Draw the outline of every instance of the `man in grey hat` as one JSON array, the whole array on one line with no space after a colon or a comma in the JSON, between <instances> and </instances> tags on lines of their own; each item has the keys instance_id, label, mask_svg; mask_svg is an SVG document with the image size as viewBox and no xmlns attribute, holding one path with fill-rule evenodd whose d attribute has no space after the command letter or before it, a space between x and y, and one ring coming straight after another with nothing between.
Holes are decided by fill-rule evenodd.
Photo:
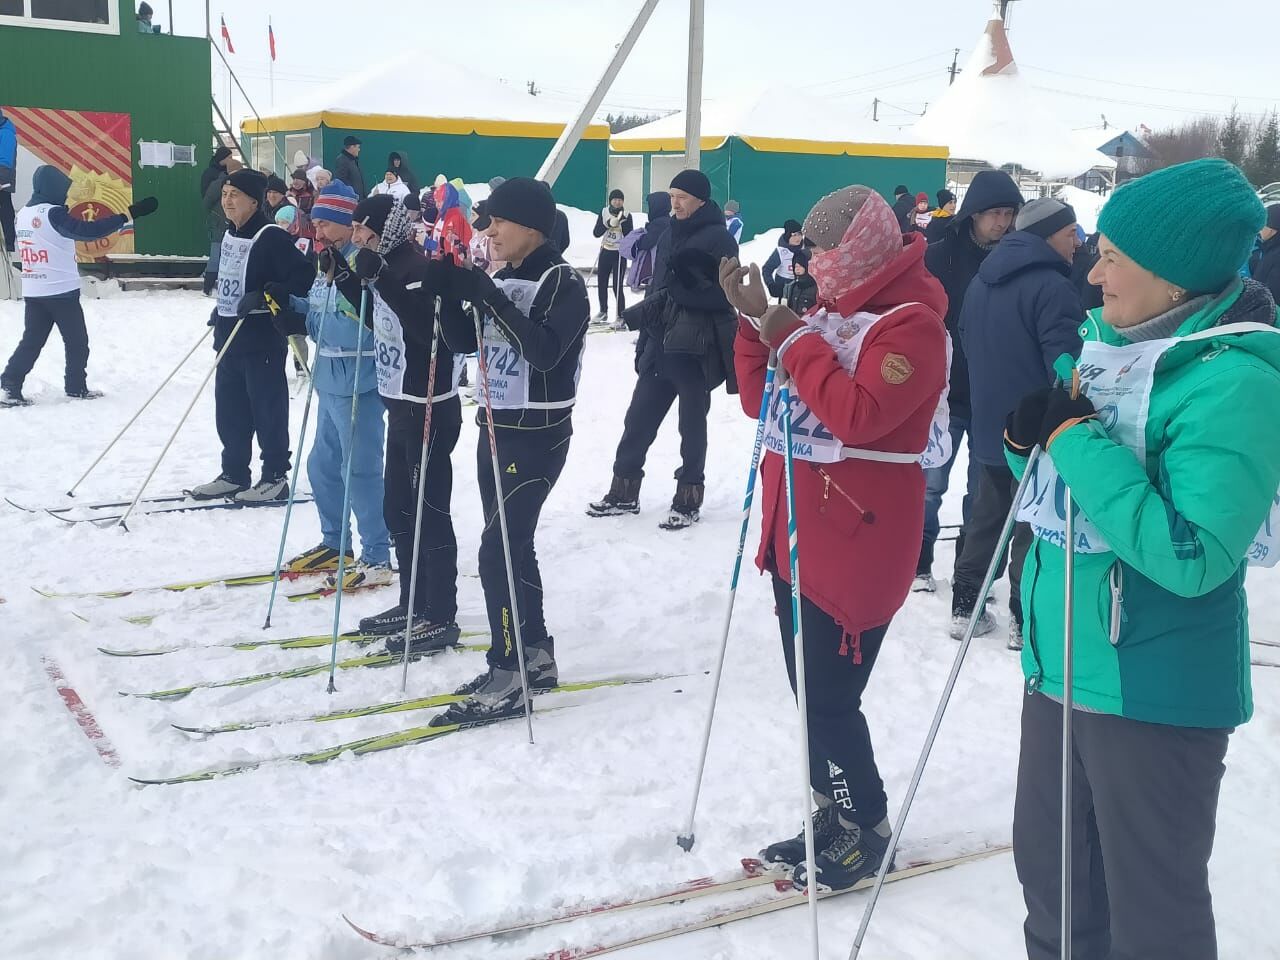
<instances>
[{"instance_id":1,"label":"man in grey hat","mask_svg":"<svg viewBox=\"0 0 1280 960\"><path fill-rule=\"evenodd\" d=\"M1054 361L1064 353L1077 358L1081 348L1079 329L1085 315L1071 277L1071 263L1079 243L1074 209L1059 200L1044 197L1027 203L1016 216L1014 232L1007 234L986 257L965 294L958 321L960 339L968 362L971 409L971 455L981 470L976 500L956 562L953 580L953 636L962 635L975 606L982 579L994 553L1018 483L1004 459L1003 437L1006 419L1022 397L1055 381ZM1010 621L1008 646L1014 650L1022 647L1021 569L1032 536L1026 523L1016 524L1010 562ZM995 626L994 616L984 610L974 635L988 634Z\"/></svg>"}]
</instances>

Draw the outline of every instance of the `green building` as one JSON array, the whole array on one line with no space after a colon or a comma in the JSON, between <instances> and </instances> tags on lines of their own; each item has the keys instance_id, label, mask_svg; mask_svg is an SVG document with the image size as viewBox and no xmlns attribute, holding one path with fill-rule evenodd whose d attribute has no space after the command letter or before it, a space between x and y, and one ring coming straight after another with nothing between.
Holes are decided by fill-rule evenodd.
<instances>
[{"instance_id":1,"label":"green building","mask_svg":"<svg viewBox=\"0 0 1280 960\"><path fill-rule=\"evenodd\" d=\"M432 55L429 68L421 58L401 59L350 80L341 81L290 107L242 124L245 145L254 167L285 174L310 159L331 170L345 138L353 135L361 140L360 164L367 190L384 177L390 152L398 152L425 187L441 174L470 183L486 182L493 177L534 176L572 116L573 106L548 102L524 91L477 75L474 67L449 68ZM553 188L558 203L593 210L604 203L609 131L605 124L591 124Z\"/></svg>"},{"instance_id":2,"label":"green building","mask_svg":"<svg viewBox=\"0 0 1280 960\"><path fill-rule=\"evenodd\" d=\"M136 231L104 242L99 249L81 248L82 260L110 254L204 255L209 247L199 192L200 173L210 159L212 126L210 116L210 46L207 38L144 34L138 29L132 0L0 0L0 104L17 129L19 148L15 205L26 201L34 167L48 162L70 174L73 182L68 204L76 214L92 218L105 210L122 212L134 198L154 195L160 203L158 213L137 222Z\"/></svg>"},{"instance_id":3,"label":"green building","mask_svg":"<svg viewBox=\"0 0 1280 960\"><path fill-rule=\"evenodd\" d=\"M814 202L829 192L854 183L870 186L892 201L894 186L905 183L912 191L933 193L945 186L948 148L917 141L910 133L884 124L852 117L839 105L781 90L757 96L704 103L701 127L701 170L710 178L714 200L721 205L730 198L740 202L745 239L781 225L788 218L802 220ZM638 210L640 197L666 189L674 175L685 167L685 113L678 113L611 136L608 187L622 189Z\"/></svg>"}]
</instances>

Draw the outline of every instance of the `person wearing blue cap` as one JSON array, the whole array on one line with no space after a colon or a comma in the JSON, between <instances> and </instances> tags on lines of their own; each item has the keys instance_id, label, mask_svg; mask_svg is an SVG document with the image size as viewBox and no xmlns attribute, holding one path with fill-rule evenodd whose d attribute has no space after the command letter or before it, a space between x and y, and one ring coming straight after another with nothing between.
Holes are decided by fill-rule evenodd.
<instances>
[{"instance_id":1,"label":"person wearing blue cap","mask_svg":"<svg viewBox=\"0 0 1280 960\"><path fill-rule=\"evenodd\" d=\"M361 548L359 564L349 554L345 562L344 588L390 583L393 578L390 563L390 539L383 515L384 406L378 395L373 331L365 327L359 316L360 286L352 271L357 249L353 241L353 213L359 200L353 190L340 180L320 189L311 210L317 238L326 245L318 257L315 281L306 297L291 297L289 310L276 317L279 330L287 335L308 334L316 343L317 356L312 372L318 404L315 437L306 470L320 520L321 542L289 560L282 569L289 574L337 570L344 527L349 527L350 517L342 515L346 461L352 459L349 501L359 529ZM353 402L356 413L354 431L350 428ZM353 542L348 532L345 543Z\"/></svg>"}]
</instances>

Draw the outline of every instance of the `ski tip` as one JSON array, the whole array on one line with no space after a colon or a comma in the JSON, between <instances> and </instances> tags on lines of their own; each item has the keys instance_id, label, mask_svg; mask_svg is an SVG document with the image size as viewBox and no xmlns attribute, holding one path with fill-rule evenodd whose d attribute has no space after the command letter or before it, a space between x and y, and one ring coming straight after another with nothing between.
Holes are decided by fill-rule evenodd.
<instances>
[{"instance_id":1,"label":"ski tip","mask_svg":"<svg viewBox=\"0 0 1280 960\"><path fill-rule=\"evenodd\" d=\"M370 942L388 946L398 946L397 942L381 936L360 926L353 921L345 914L341 914L342 919L360 936Z\"/></svg>"},{"instance_id":2,"label":"ski tip","mask_svg":"<svg viewBox=\"0 0 1280 960\"><path fill-rule=\"evenodd\" d=\"M687 835L678 835L676 841L677 845L687 853L691 851L696 840L693 834Z\"/></svg>"}]
</instances>

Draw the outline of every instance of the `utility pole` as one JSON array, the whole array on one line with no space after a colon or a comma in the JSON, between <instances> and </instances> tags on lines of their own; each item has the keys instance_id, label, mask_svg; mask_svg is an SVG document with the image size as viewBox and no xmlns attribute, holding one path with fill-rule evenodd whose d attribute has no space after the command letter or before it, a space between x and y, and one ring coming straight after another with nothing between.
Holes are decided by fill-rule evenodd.
<instances>
[{"instance_id":1,"label":"utility pole","mask_svg":"<svg viewBox=\"0 0 1280 960\"><path fill-rule=\"evenodd\" d=\"M532 96L537 96L540 92L536 86L536 81L531 80L527 82L528 93Z\"/></svg>"},{"instance_id":2,"label":"utility pole","mask_svg":"<svg viewBox=\"0 0 1280 960\"><path fill-rule=\"evenodd\" d=\"M689 169L700 169L701 104L703 79L705 0L690 0L688 63L686 101L685 148L685 166Z\"/></svg>"},{"instance_id":3,"label":"utility pole","mask_svg":"<svg viewBox=\"0 0 1280 960\"><path fill-rule=\"evenodd\" d=\"M954 84L957 73L961 72L958 66L958 60L959 48L955 48L953 56L953 62L949 70L950 78L949 86Z\"/></svg>"},{"instance_id":4,"label":"utility pole","mask_svg":"<svg viewBox=\"0 0 1280 960\"><path fill-rule=\"evenodd\" d=\"M878 112L879 98L875 98L873 101L873 121L878 121Z\"/></svg>"}]
</instances>

